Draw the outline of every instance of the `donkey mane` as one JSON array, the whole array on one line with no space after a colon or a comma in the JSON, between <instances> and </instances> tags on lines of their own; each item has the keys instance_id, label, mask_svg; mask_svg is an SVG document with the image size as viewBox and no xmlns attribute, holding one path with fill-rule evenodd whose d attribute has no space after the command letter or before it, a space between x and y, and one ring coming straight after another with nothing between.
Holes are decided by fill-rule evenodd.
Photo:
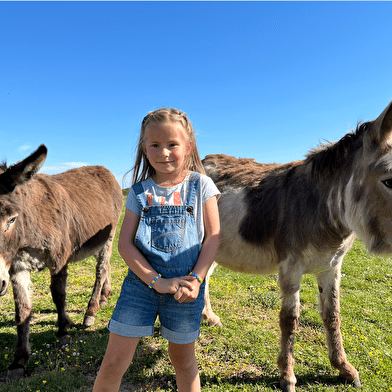
<instances>
[{"instance_id":1,"label":"donkey mane","mask_svg":"<svg viewBox=\"0 0 392 392\"><path fill-rule=\"evenodd\" d=\"M336 171L341 169L351 161L347 158L350 156L362 146L363 142L363 136L368 128L369 122L364 123L358 123L356 130L350 132L344 136L337 142L329 142L322 144L322 143L317 147L311 150L306 156L305 162L311 164L311 170L312 176L322 176L327 177L335 173Z\"/></svg>"},{"instance_id":2,"label":"donkey mane","mask_svg":"<svg viewBox=\"0 0 392 392\"><path fill-rule=\"evenodd\" d=\"M211 156L206 156L203 160L205 167L212 165L209 175L221 190L228 186L245 186L249 188L254 188L259 186L261 181L266 175L275 176L283 172L287 172L301 165L304 165L311 169L311 173L316 179L327 178L343 168L352 161L349 158L363 145L363 137L369 126L370 122L365 123L358 123L356 130L350 132L344 136L337 142L330 142L322 143L317 147L309 151L304 160L300 160L282 164L273 163L269 164L259 163L249 158L240 158L238 159L222 154ZM217 173L213 168L215 165L220 168Z\"/></svg>"},{"instance_id":3,"label":"donkey mane","mask_svg":"<svg viewBox=\"0 0 392 392\"><path fill-rule=\"evenodd\" d=\"M8 169L7 162L6 160L2 160L0 163L0 171L3 172L7 170Z\"/></svg>"},{"instance_id":4,"label":"donkey mane","mask_svg":"<svg viewBox=\"0 0 392 392\"><path fill-rule=\"evenodd\" d=\"M277 174L289 168L299 165L302 161L297 161L284 164L275 164L277 163L266 164L255 162L254 159L246 158L238 158L240 159L222 154L217 155L208 155L203 159L203 163L207 168L210 164L212 169L208 170L208 174L213 180L219 189L222 190L228 186L245 186L250 188L257 187L264 176L272 173ZM219 168L218 172L214 170L215 166Z\"/></svg>"}]
</instances>

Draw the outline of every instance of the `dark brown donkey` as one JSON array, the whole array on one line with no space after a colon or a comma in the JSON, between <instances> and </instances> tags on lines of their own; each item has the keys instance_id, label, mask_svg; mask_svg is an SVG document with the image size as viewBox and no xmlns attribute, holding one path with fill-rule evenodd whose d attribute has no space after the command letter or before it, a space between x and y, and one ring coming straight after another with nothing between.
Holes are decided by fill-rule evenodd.
<instances>
[{"instance_id":1,"label":"dark brown donkey","mask_svg":"<svg viewBox=\"0 0 392 392\"><path fill-rule=\"evenodd\" d=\"M216 261L224 267L244 273L269 274L278 272L282 296L282 306L280 314L281 344L278 365L281 371L280 386L286 392L295 392L294 359L293 351L295 334L299 324L300 308L300 285L302 274L313 273L318 280L321 315L325 327L330 361L344 379L358 387L360 383L358 371L347 361L340 330L340 319L339 290L343 257L351 247L356 235L365 243L369 251L377 253L392 253L392 102L376 120L359 125L355 132L345 135L340 141L322 146L312 151L305 160L284 164L259 164L250 159L238 159L224 155L209 155L203 161L206 170L222 192L219 202L221 225L221 242ZM207 290L205 314L208 321L218 323L220 319L212 313Z\"/></svg>"},{"instance_id":2,"label":"dark brown donkey","mask_svg":"<svg viewBox=\"0 0 392 392\"><path fill-rule=\"evenodd\" d=\"M89 256L94 255L97 261L95 286L84 319L84 326L91 326L94 322L94 315L111 293L110 262L113 239L122 208L122 192L118 183L110 172L102 166L81 167L61 174L53 175L36 174L46 159L47 149L42 144L32 155L9 168L3 167L0 172L0 296L5 294L10 281L14 292L17 332L17 340L13 363L9 366L8 379L21 378L30 355L29 334L32 309L30 272L49 268L51 276L51 293L58 312L58 336L61 342L66 335L71 322L65 311L67 269L68 263L82 260Z\"/></svg>"}]
</instances>

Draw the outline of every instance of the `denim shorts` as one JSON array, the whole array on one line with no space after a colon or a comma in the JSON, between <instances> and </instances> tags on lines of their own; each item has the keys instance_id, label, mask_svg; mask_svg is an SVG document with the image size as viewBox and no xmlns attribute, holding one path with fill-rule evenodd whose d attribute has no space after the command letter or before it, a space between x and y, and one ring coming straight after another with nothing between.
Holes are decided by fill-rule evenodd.
<instances>
[{"instance_id":1,"label":"denim shorts","mask_svg":"<svg viewBox=\"0 0 392 392\"><path fill-rule=\"evenodd\" d=\"M151 289L134 274L130 272L124 281L119 299L108 327L109 331L122 336L131 337L139 337L152 336L154 333L154 325L158 315L161 325L161 331L162 337L173 343L182 344L187 344L195 341L199 337L202 315L202 311L204 307L204 283L200 288L199 296L195 301L187 303L180 303L174 299L174 295L168 294L160 294L153 289Z\"/></svg>"}]
</instances>

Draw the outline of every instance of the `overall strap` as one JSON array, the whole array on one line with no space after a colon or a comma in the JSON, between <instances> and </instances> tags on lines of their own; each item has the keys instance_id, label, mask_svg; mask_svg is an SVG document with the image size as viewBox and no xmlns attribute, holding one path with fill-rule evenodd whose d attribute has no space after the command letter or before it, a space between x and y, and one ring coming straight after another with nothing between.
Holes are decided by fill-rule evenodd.
<instances>
[{"instance_id":1,"label":"overall strap","mask_svg":"<svg viewBox=\"0 0 392 392\"><path fill-rule=\"evenodd\" d=\"M148 203L147 199L145 195L143 186L140 181L132 186L132 188L134 191L138 201L141 204L142 210L146 207L148 207Z\"/></svg>"},{"instance_id":2,"label":"overall strap","mask_svg":"<svg viewBox=\"0 0 392 392\"><path fill-rule=\"evenodd\" d=\"M189 206L194 207L195 202L195 198L196 192L199 186L200 180L200 174L198 173L194 173L190 176L189 181L189 183L187 192L186 205Z\"/></svg>"}]
</instances>

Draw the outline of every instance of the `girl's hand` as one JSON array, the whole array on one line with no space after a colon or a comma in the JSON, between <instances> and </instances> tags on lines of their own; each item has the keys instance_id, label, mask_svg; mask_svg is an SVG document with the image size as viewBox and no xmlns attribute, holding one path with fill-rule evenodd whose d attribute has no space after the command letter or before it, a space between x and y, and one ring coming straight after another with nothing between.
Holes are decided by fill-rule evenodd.
<instances>
[{"instance_id":1,"label":"girl's hand","mask_svg":"<svg viewBox=\"0 0 392 392\"><path fill-rule=\"evenodd\" d=\"M191 282L186 279L188 277L180 278L176 278L166 279L161 277L156 281L154 285L154 289L159 293L164 294L176 294L181 287L184 287L191 291L193 290L193 286Z\"/></svg>"},{"instance_id":2,"label":"girl's hand","mask_svg":"<svg viewBox=\"0 0 392 392\"><path fill-rule=\"evenodd\" d=\"M181 278L186 281L187 281L188 285L181 285L173 297L180 303L193 302L198 296L199 295L200 283L195 277L191 276L186 276Z\"/></svg>"}]
</instances>

